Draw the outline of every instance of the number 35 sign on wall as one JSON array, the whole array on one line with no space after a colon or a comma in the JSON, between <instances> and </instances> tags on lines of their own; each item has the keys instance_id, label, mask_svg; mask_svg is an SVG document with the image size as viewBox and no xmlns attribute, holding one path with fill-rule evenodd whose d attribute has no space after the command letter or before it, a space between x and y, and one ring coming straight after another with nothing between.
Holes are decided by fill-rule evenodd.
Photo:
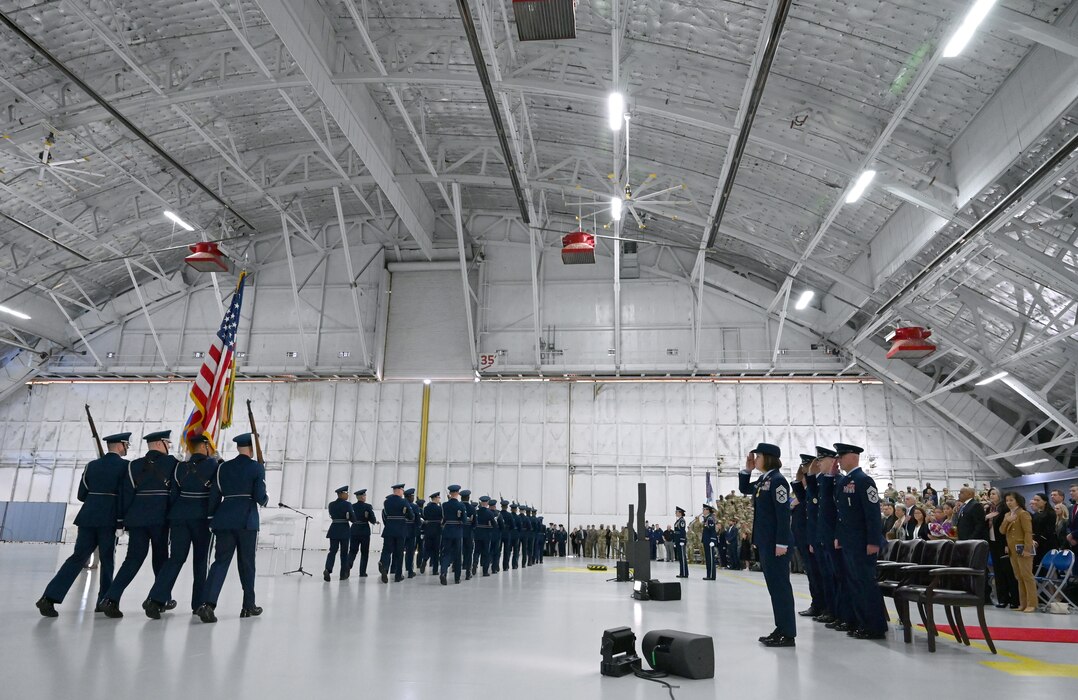
<instances>
[{"instance_id":1,"label":"number 35 sign on wall","mask_svg":"<svg viewBox=\"0 0 1078 700\"><path fill-rule=\"evenodd\" d=\"M497 354L481 354L479 358L480 360L480 370L483 371L490 369L495 365L497 358Z\"/></svg>"}]
</instances>

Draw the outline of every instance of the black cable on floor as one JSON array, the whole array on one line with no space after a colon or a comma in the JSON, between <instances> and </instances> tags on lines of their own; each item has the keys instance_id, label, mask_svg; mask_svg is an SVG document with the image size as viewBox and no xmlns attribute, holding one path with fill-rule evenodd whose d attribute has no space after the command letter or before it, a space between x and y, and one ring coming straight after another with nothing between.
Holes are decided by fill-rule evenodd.
<instances>
[{"instance_id":1,"label":"black cable on floor","mask_svg":"<svg viewBox=\"0 0 1078 700\"><path fill-rule=\"evenodd\" d=\"M673 689L681 687L670 684L662 679L670 676L667 673L655 671L637 670L633 672L635 676L642 679L658 683L666 687L671 700L676 700Z\"/></svg>"}]
</instances>

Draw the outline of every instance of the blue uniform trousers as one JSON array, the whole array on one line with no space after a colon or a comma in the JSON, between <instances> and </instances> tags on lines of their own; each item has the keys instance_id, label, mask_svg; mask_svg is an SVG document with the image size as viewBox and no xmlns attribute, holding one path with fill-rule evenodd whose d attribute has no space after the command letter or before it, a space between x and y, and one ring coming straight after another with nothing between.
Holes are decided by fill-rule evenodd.
<instances>
[{"instance_id":1,"label":"blue uniform trousers","mask_svg":"<svg viewBox=\"0 0 1078 700\"><path fill-rule=\"evenodd\" d=\"M874 634L885 633L887 628L883 598L877 582L876 565L878 555L867 555L862 547L853 546L842 549L844 556L854 617L858 628Z\"/></svg>"},{"instance_id":2,"label":"blue uniform trousers","mask_svg":"<svg viewBox=\"0 0 1078 700\"><path fill-rule=\"evenodd\" d=\"M256 573L255 558L258 530L243 530L219 530L213 531L216 537L215 556L207 577L204 602L216 607L219 596L233 556L237 557L237 567L243 592L242 608L255 608L255 593L254 589Z\"/></svg>"},{"instance_id":3,"label":"blue uniform trousers","mask_svg":"<svg viewBox=\"0 0 1078 700\"><path fill-rule=\"evenodd\" d=\"M790 560L789 555L779 557L774 555L774 547L758 547L761 566L771 600L775 625L779 632L785 636L796 637L796 628L793 593L790 578Z\"/></svg>"},{"instance_id":4,"label":"blue uniform trousers","mask_svg":"<svg viewBox=\"0 0 1078 700\"><path fill-rule=\"evenodd\" d=\"M469 572L473 570L475 562L474 553L475 555L475 541L473 535L467 534L463 537L462 564L465 570Z\"/></svg>"},{"instance_id":5,"label":"blue uniform trousers","mask_svg":"<svg viewBox=\"0 0 1078 700\"><path fill-rule=\"evenodd\" d=\"M715 578L717 561L716 552L718 548L718 542L713 539L706 539L702 541L704 552L706 571L706 576L710 578Z\"/></svg>"},{"instance_id":6,"label":"blue uniform trousers","mask_svg":"<svg viewBox=\"0 0 1078 700\"><path fill-rule=\"evenodd\" d=\"M351 537L349 548L349 564L348 568L350 572L356 560L357 553L360 554L360 563L359 576L365 576L369 559L371 533L353 533L349 536Z\"/></svg>"},{"instance_id":7,"label":"blue uniform trousers","mask_svg":"<svg viewBox=\"0 0 1078 700\"><path fill-rule=\"evenodd\" d=\"M382 550L379 562L380 569L396 576L402 576L402 562L404 554L404 537L388 536L390 537L383 537L383 543Z\"/></svg>"},{"instance_id":8,"label":"blue uniform trousers","mask_svg":"<svg viewBox=\"0 0 1078 700\"><path fill-rule=\"evenodd\" d=\"M403 569L410 574L414 573L415 563L415 556L417 545L417 539L415 535L409 535L404 538Z\"/></svg>"},{"instance_id":9,"label":"blue uniform trousers","mask_svg":"<svg viewBox=\"0 0 1078 700\"><path fill-rule=\"evenodd\" d=\"M346 575L349 571L350 553L349 555L350 536L341 538L329 538L330 544L325 566L325 570L332 573L334 564L335 557L339 554L341 566L341 572Z\"/></svg>"},{"instance_id":10,"label":"blue uniform trousers","mask_svg":"<svg viewBox=\"0 0 1078 700\"><path fill-rule=\"evenodd\" d=\"M510 566L517 569L517 557L519 550L519 534L511 531L508 535L503 536L502 569L509 570Z\"/></svg>"},{"instance_id":11,"label":"blue uniform trousers","mask_svg":"<svg viewBox=\"0 0 1078 700\"><path fill-rule=\"evenodd\" d=\"M83 527L79 526L77 532L74 551L61 566L44 591L45 597L58 603L62 602L73 583L85 566L95 549L99 551L99 563L100 579L97 602L104 597L112 583L114 566L115 530L111 527Z\"/></svg>"},{"instance_id":12,"label":"blue uniform trousers","mask_svg":"<svg viewBox=\"0 0 1078 700\"><path fill-rule=\"evenodd\" d=\"M718 564L722 569L730 568L730 554L729 549L724 540L718 540L714 543L718 554Z\"/></svg>"},{"instance_id":13,"label":"blue uniform trousers","mask_svg":"<svg viewBox=\"0 0 1078 700\"><path fill-rule=\"evenodd\" d=\"M498 573L500 570L500 561L502 545L502 537L496 536L489 542L489 555L491 571L493 573Z\"/></svg>"},{"instance_id":14,"label":"blue uniform trousers","mask_svg":"<svg viewBox=\"0 0 1078 700\"><path fill-rule=\"evenodd\" d=\"M435 535L425 535L423 539L423 546L422 561L429 561L432 569L432 574L438 575L441 558L440 549L441 551L441 534Z\"/></svg>"},{"instance_id":15,"label":"blue uniform trousers","mask_svg":"<svg viewBox=\"0 0 1078 700\"><path fill-rule=\"evenodd\" d=\"M490 548L491 542L488 540L475 539L475 546L474 561L481 567L484 574L489 573L490 565Z\"/></svg>"},{"instance_id":16,"label":"blue uniform trousers","mask_svg":"<svg viewBox=\"0 0 1078 700\"><path fill-rule=\"evenodd\" d=\"M823 610L826 606L821 584L819 580L819 574L814 555L809 552L809 547L808 543L800 543L796 546L804 564L805 572L809 585L811 599L811 603L810 607L814 610Z\"/></svg>"},{"instance_id":17,"label":"blue uniform trousers","mask_svg":"<svg viewBox=\"0 0 1078 700\"><path fill-rule=\"evenodd\" d=\"M736 570L741 570L740 549L740 542L736 542L732 543L726 543L728 564L729 568Z\"/></svg>"},{"instance_id":18,"label":"blue uniform trousers","mask_svg":"<svg viewBox=\"0 0 1078 700\"><path fill-rule=\"evenodd\" d=\"M127 554L104 598L119 602L126 588L134 578L152 547L151 565L155 576L159 574L168 558L168 528L164 525L142 527L132 527L128 529L129 537Z\"/></svg>"},{"instance_id":19,"label":"blue uniform trousers","mask_svg":"<svg viewBox=\"0 0 1078 700\"><path fill-rule=\"evenodd\" d=\"M856 626L857 622L853 603L850 577L843 549L831 549L831 558L835 576L835 598L837 610L831 610L832 614L844 622Z\"/></svg>"},{"instance_id":20,"label":"blue uniform trousers","mask_svg":"<svg viewBox=\"0 0 1078 700\"><path fill-rule=\"evenodd\" d=\"M679 562L679 574L683 577L688 577L687 546L685 542L681 541L677 541L675 544L676 555Z\"/></svg>"},{"instance_id":21,"label":"blue uniform trousers","mask_svg":"<svg viewBox=\"0 0 1078 700\"><path fill-rule=\"evenodd\" d=\"M448 574L450 565L452 566L452 570L455 580L459 581L461 576L462 564L462 550L463 540L459 537L441 537L441 573Z\"/></svg>"},{"instance_id":22,"label":"blue uniform trousers","mask_svg":"<svg viewBox=\"0 0 1078 700\"><path fill-rule=\"evenodd\" d=\"M839 617L836 611L838 607L834 566L832 560L834 550L826 545L814 544L812 557L817 574L823 606L826 611L837 618Z\"/></svg>"},{"instance_id":23,"label":"blue uniform trousers","mask_svg":"<svg viewBox=\"0 0 1078 700\"><path fill-rule=\"evenodd\" d=\"M204 601L204 589L207 576L210 539L210 531L208 521L204 519L193 520L173 521L170 525L170 557L156 578L148 597L154 601L165 603L171 600L173 588L191 549L194 551L193 570L193 581L191 603L192 610L197 609Z\"/></svg>"}]
</instances>

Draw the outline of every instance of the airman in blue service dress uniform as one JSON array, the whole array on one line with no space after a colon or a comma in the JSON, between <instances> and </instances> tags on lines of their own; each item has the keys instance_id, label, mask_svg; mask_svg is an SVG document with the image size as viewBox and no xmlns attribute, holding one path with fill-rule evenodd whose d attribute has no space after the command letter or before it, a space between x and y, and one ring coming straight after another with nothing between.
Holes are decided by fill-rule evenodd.
<instances>
[{"instance_id":1,"label":"airman in blue service dress uniform","mask_svg":"<svg viewBox=\"0 0 1078 700\"><path fill-rule=\"evenodd\" d=\"M379 571L382 583L389 583L388 575L392 572L395 582L403 581L402 568L404 549L404 542L407 535L409 522L414 519L414 513L410 505L404 498L404 483L391 486L392 493L386 497L383 506L382 517L384 525L382 533L383 547L379 562Z\"/></svg>"},{"instance_id":2,"label":"airman in blue service dress uniform","mask_svg":"<svg viewBox=\"0 0 1078 700\"><path fill-rule=\"evenodd\" d=\"M506 521L508 501L503 499L500 502L492 497L489 503L490 509L495 518L490 548L491 573L499 573L502 569L500 564L502 552L507 541L507 531L509 526ZM502 510L497 510L500 504Z\"/></svg>"},{"instance_id":3,"label":"airman in blue service dress uniform","mask_svg":"<svg viewBox=\"0 0 1078 700\"><path fill-rule=\"evenodd\" d=\"M74 552L61 566L35 605L44 617L58 617L55 605L62 603L71 586L83 569L95 549L99 551L100 563L100 583L95 609L99 609L102 601L111 584L114 565L115 532L120 525L118 503L122 480L127 477L127 463L123 458L127 453L131 433L118 433L104 438L108 450L103 456L88 463L84 469L78 490L78 500L83 503L74 521L77 531Z\"/></svg>"},{"instance_id":4,"label":"airman in blue service dress uniform","mask_svg":"<svg viewBox=\"0 0 1078 700\"><path fill-rule=\"evenodd\" d=\"M836 482L836 496L839 525L835 533L845 561L857 628L847 633L858 639L885 639L887 628L882 595L876 581L876 563L882 542L881 519L878 490L873 479L859 467L859 455L864 451L861 447L837 442L834 446L841 467L846 468L847 474Z\"/></svg>"},{"instance_id":5,"label":"airman in blue service dress uniform","mask_svg":"<svg viewBox=\"0 0 1078 700\"><path fill-rule=\"evenodd\" d=\"M413 513L413 518L408 525L408 534L405 538L404 549L404 559L403 569L407 574L407 578L415 578L415 573L417 546L420 540L420 529L422 525L422 506L416 502L415 488L409 488L404 490L404 496Z\"/></svg>"},{"instance_id":6,"label":"airman in blue service dress uniform","mask_svg":"<svg viewBox=\"0 0 1078 700\"><path fill-rule=\"evenodd\" d=\"M687 546L687 530L685 518L686 510L676 506L675 510L677 517L673 529L674 535L673 540L679 563L679 574L675 577L682 578L688 578Z\"/></svg>"},{"instance_id":7,"label":"airman in blue service dress uniform","mask_svg":"<svg viewBox=\"0 0 1078 700\"><path fill-rule=\"evenodd\" d=\"M778 446L767 443L759 443L756 449L748 455L745 469L739 473L739 486L741 493L753 495L753 542L758 549L761 565L771 600L776 630L769 635L759 639L767 647L795 647L796 627L793 594L790 578L790 566L787 554L791 542L790 517L790 485L781 473L781 452ZM765 474L754 483L750 483L751 468Z\"/></svg>"},{"instance_id":8,"label":"airman in blue service dress uniform","mask_svg":"<svg viewBox=\"0 0 1078 700\"><path fill-rule=\"evenodd\" d=\"M503 570L516 569L519 563L519 554L520 540L522 529L522 523L520 517L517 512L520 507L516 502L509 504L510 512L502 514L509 526L508 533L508 539L503 538L503 557L502 566Z\"/></svg>"},{"instance_id":9,"label":"airman in blue service dress uniform","mask_svg":"<svg viewBox=\"0 0 1078 700\"><path fill-rule=\"evenodd\" d=\"M851 630L852 613L849 599L845 586L844 566L841 551L835 548L835 530L837 523L837 513L834 494L835 476L832 472L837 454L830 448L818 446L816 459L818 503L817 528L815 553L830 606L827 614L814 619L825 624L829 629Z\"/></svg>"},{"instance_id":10,"label":"airman in blue service dress uniform","mask_svg":"<svg viewBox=\"0 0 1078 700\"><path fill-rule=\"evenodd\" d=\"M134 579L152 546L151 564L155 576L160 573L168 557L168 537L167 518L172 477L177 460L168 453L171 430L152 432L144 436L148 449L146 455L129 463L127 476L122 482L120 497L120 517L129 533L128 552L102 602L102 613L111 618L120 618L124 615L119 608L119 602L126 588ZM176 605L169 601L169 610Z\"/></svg>"},{"instance_id":11,"label":"airman in blue service dress uniform","mask_svg":"<svg viewBox=\"0 0 1078 700\"><path fill-rule=\"evenodd\" d=\"M232 559L235 554L243 595L240 618L260 615L264 609L256 605L255 593L256 565L255 559L259 521L258 508L268 504L264 466L253 458L253 433L245 433L232 438L240 454L221 464L211 488L209 503L211 527L216 537L214 560L207 577L205 601L195 612L204 623L216 623L215 609Z\"/></svg>"},{"instance_id":12,"label":"airman in blue service dress uniform","mask_svg":"<svg viewBox=\"0 0 1078 700\"><path fill-rule=\"evenodd\" d=\"M441 554L441 562L440 583L446 586L450 565L454 576L454 583L459 584L461 580L463 532L463 523L466 516L466 509L459 499L461 489L460 485L451 485L447 488L449 499L442 507Z\"/></svg>"},{"instance_id":13,"label":"airman in blue service dress uniform","mask_svg":"<svg viewBox=\"0 0 1078 700\"><path fill-rule=\"evenodd\" d=\"M329 550L323 575L324 581L329 582L331 578L335 558L339 552L341 567L340 581L346 580L349 576L349 562L350 528L355 519L352 506L348 499L349 486L345 485L335 491L337 498L326 506L331 520L326 536L330 541Z\"/></svg>"},{"instance_id":14,"label":"airman in blue service dress uniform","mask_svg":"<svg viewBox=\"0 0 1078 700\"><path fill-rule=\"evenodd\" d=\"M482 496L479 500L474 529L474 538L476 547L475 556L478 564L482 570L482 577L490 576L490 551L491 541L496 523L496 514L489 506L491 500L489 496Z\"/></svg>"},{"instance_id":15,"label":"airman in blue service dress uniform","mask_svg":"<svg viewBox=\"0 0 1078 700\"><path fill-rule=\"evenodd\" d=\"M793 538L802 562L808 582L812 601L808 609L798 612L799 616L813 617L821 613L825 607L817 577L814 559L810 549L808 510L808 497L806 485L806 474L816 456L808 454L800 454L801 465L791 486L794 496L794 504L791 510L791 527Z\"/></svg>"},{"instance_id":16,"label":"airman in blue service dress uniform","mask_svg":"<svg viewBox=\"0 0 1078 700\"><path fill-rule=\"evenodd\" d=\"M819 462L818 455L809 466L805 478L806 506L806 538L809 544L809 556L816 578L820 599L813 604L818 609L812 619L817 622L829 623L835 619L831 614L834 604L833 582L827 566L825 566L823 549L831 549L831 543L823 543L819 534L820 518L818 479Z\"/></svg>"},{"instance_id":17,"label":"airman in blue service dress uniform","mask_svg":"<svg viewBox=\"0 0 1078 700\"><path fill-rule=\"evenodd\" d=\"M702 535L701 539L704 552L706 571L704 580L716 580L717 550L719 546L718 537L717 521L714 512L714 508L708 504L703 504Z\"/></svg>"},{"instance_id":18,"label":"airman in blue service dress uniform","mask_svg":"<svg viewBox=\"0 0 1078 700\"><path fill-rule=\"evenodd\" d=\"M192 612L202 605L209 562L210 533L208 506L209 493L219 465L218 461L210 455L210 441L204 434L189 440L190 459L177 463L173 471L168 519L169 523L170 557L158 575L143 608L149 618L158 620L172 598L172 589L189 554L193 550L192 574L193 578L191 605Z\"/></svg>"},{"instance_id":19,"label":"airman in blue service dress uniform","mask_svg":"<svg viewBox=\"0 0 1078 700\"><path fill-rule=\"evenodd\" d=\"M461 501L467 511L462 528L463 532L462 557L462 565L464 569L466 580L470 580L475 572L474 569L477 563L474 559L475 542L473 532L477 508L475 503L470 502L471 491L466 489L460 492Z\"/></svg>"},{"instance_id":20,"label":"airman in blue service dress uniform","mask_svg":"<svg viewBox=\"0 0 1078 700\"><path fill-rule=\"evenodd\" d=\"M359 577L367 577L367 567L370 550L371 525L377 525L377 519L372 505L366 502L367 489L360 489L355 491L356 501L352 506L355 519L351 527L349 549L350 553L349 572L351 572L358 553L360 557Z\"/></svg>"},{"instance_id":21,"label":"airman in blue service dress uniform","mask_svg":"<svg viewBox=\"0 0 1078 700\"><path fill-rule=\"evenodd\" d=\"M442 512L441 496L440 492L435 492L430 495L422 513L423 521L423 549L419 565L420 573L424 573L426 564L430 563L432 575L438 575L441 556Z\"/></svg>"}]
</instances>

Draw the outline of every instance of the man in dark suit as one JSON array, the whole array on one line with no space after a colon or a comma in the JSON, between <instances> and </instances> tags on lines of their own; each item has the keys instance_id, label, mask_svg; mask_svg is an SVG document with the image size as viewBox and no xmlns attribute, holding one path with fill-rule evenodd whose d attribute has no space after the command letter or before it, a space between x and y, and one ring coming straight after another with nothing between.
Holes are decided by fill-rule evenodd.
<instances>
[{"instance_id":1,"label":"man in dark suit","mask_svg":"<svg viewBox=\"0 0 1078 700\"><path fill-rule=\"evenodd\" d=\"M1078 551L1078 484L1070 484L1069 491L1071 500L1071 504L1069 508L1070 512L1068 527L1067 541L1074 550Z\"/></svg>"},{"instance_id":2,"label":"man in dark suit","mask_svg":"<svg viewBox=\"0 0 1078 700\"><path fill-rule=\"evenodd\" d=\"M988 528L983 507L980 502L976 499L974 490L969 487L963 487L959 493L959 502L957 518L957 540L988 540Z\"/></svg>"}]
</instances>

